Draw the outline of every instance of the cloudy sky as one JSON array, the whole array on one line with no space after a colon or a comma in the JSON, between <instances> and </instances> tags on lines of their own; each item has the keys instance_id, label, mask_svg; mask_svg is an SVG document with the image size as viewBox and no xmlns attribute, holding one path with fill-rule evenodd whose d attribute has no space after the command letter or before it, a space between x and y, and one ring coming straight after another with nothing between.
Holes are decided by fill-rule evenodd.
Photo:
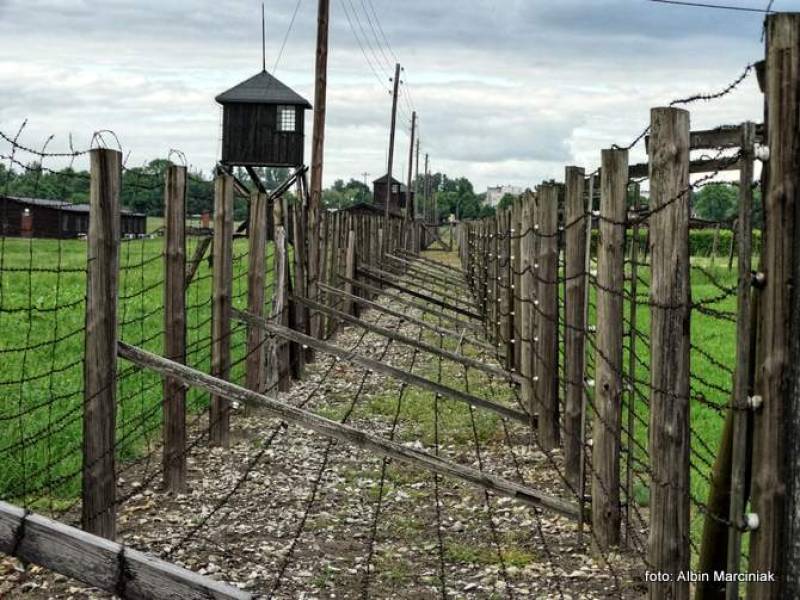
<instances>
[{"instance_id":1,"label":"cloudy sky","mask_svg":"<svg viewBox=\"0 0 800 600\"><path fill-rule=\"evenodd\" d=\"M397 56L404 69L396 169L406 169L411 107L420 113L423 152L429 152L433 169L471 178L479 192L496 183L532 186L546 178L562 178L565 164L596 168L602 148L630 142L647 124L650 108L690 94L721 90L762 54L762 14L674 6L638 0L332 0L325 182L385 173L391 103L389 73ZM0 131L13 132L28 118L22 141L39 146L49 134L57 135L49 149L66 149L70 132L76 147L87 147L95 130L112 129L130 156L128 165L166 156L171 148L181 149L195 167L208 170L219 155L220 113L213 96L260 71L260 0L0 0ZM267 0L268 66L283 81L312 101L317 0ZM734 93L714 104L691 106L693 128L761 119L761 99L753 76ZM708 0L740 7L765 8L767 0ZM800 0L775 0L775 10L800 10ZM278 54L288 30L283 55Z\"/></svg>"}]
</instances>

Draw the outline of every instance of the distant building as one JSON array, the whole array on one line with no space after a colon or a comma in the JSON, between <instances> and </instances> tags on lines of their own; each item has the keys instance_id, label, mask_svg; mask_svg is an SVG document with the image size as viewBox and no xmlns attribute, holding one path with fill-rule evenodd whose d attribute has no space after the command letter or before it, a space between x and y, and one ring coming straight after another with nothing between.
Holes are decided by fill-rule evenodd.
<instances>
[{"instance_id":1,"label":"distant building","mask_svg":"<svg viewBox=\"0 0 800 600\"><path fill-rule=\"evenodd\" d=\"M74 238L88 233L90 206L86 204L74 204L59 200L11 197L0 197L0 232L6 236L45 238ZM130 235L137 236L146 234L146 215L121 209L121 235L126 236Z\"/></svg>"},{"instance_id":2,"label":"distant building","mask_svg":"<svg viewBox=\"0 0 800 600\"><path fill-rule=\"evenodd\" d=\"M392 187L390 201L390 214L395 215L402 215L406 205L407 187L395 178L392 178ZM388 174L382 177L373 181L373 205L380 208L382 212L385 206L387 191ZM412 191L411 196L413 202L414 194Z\"/></svg>"},{"instance_id":3,"label":"distant building","mask_svg":"<svg viewBox=\"0 0 800 600\"><path fill-rule=\"evenodd\" d=\"M521 187L508 185L504 186L488 187L486 194L486 204L491 207L496 207L504 196L507 194L511 194L516 196L521 195L525 190Z\"/></svg>"}]
</instances>

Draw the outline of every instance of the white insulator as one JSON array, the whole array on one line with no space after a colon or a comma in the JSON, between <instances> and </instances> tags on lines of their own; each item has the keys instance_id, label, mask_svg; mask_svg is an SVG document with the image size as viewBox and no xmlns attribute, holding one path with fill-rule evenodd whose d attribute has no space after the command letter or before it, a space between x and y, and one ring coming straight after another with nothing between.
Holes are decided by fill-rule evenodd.
<instances>
[{"instance_id":1,"label":"white insulator","mask_svg":"<svg viewBox=\"0 0 800 600\"><path fill-rule=\"evenodd\" d=\"M589 325L587 328L588 332L591 333L595 333L597 332L597 328L596 325Z\"/></svg>"},{"instance_id":2,"label":"white insulator","mask_svg":"<svg viewBox=\"0 0 800 600\"><path fill-rule=\"evenodd\" d=\"M539 381L539 377L538 376L534 376L532 379L533 382L537 382Z\"/></svg>"},{"instance_id":3,"label":"white insulator","mask_svg":"<svg viewBox=\"0 0 800 600\"><path fill-rule=\"evenodd\" d=\"M595 380L593 379L587 379L586 382L586 386L590 388L594 388L595 386Z\"/></svg>"},{"instance_id":4,"label":"white insulator","mask_svg":"<svg viewBox=\"0 0 800 600\"><path fill-rule=\"evenodd\" d=\"M591 213L593 217L600 217L600 211L598 210L593 210Z\"/></svg>"},{"instance_id":5,"label":"white insulator","mask_svg":"<svg viewBox=\"0 0 800 600\"><path fill-rule=\"evenodd\" d=\"M748 407L755 411L756 410L760 409L763 404L763 397L760 395L749 396L747 403L748 403Z\"/></svg>"},{"instance_id":6,"label":"white insulator","mask_svg":"<svg viewBox=\"0 0 800 600\"><path fill-rule=\"evenodd\" d=\"M539 304L538 298L537 300L534 300L534 306L538 306Z\"/></svg>"},{"instance_id":7,"label":"white insulator","mask_svg":"<svg viewBox=\"0 0 800 600\"><path fill-rule=\"evenodd\" d=\"M748 530L753 531L757 530L760 525L760 519L757 513L748 513L745 517L745 525Z\"/></svg>"},{"instance_id":8,"label":"white insulator","mask_svg":"<svg viewBox=\"0 0 800 600\"><path fill-rule=\"evenodd\" d=\"M769 146L765 145L757 145L755 148L755 158L762 162L766 162L770 160L770 150Z\"/></svg>"},{"instance_id":9,"label":"white insulator","mask_svg":"<svg viewBox=\"0 0 800 600\"><path fill-rule=\"evenodd\" d=\"M538 343L539 341L539 337L534 337L533 340L534 343Z\"/></svg>"}]
</instances>

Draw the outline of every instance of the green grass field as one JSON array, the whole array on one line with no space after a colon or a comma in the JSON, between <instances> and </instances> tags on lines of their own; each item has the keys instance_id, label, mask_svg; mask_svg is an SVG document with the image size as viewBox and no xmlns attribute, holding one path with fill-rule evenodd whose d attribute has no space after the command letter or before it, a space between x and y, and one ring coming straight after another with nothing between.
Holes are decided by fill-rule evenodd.
<instances>
[{"instance_id":1,"label":"green grass field","mask_svg":"<svg viewBox=\"0 0 800 600\"><path fill-rule=\"evenodd\" d=\"M10 500L58 502L73 499L80 489L86 268L86 243L79 240L36 240L0 239L0 346L0 453L4 466L0 474L0 494ZM163 348L163 238L124 241L120 253L118 322L120 339L160 354ZM120 362L117 392L118 456L123 462L138 455L160 437L161 378L132 369L130 364ZM188 363L207 372L210 367L211 273L208 261L204 260L187 292ZM247 240L236 240L234 247L234 306L246 307ZM235 322L231 341L234 381L243 380L244 328ZM195 414L206 406L206 395L191 391L187 402ZM187 255L191 257L198 239L190 239Z\"/></svg>"}]
</instances>

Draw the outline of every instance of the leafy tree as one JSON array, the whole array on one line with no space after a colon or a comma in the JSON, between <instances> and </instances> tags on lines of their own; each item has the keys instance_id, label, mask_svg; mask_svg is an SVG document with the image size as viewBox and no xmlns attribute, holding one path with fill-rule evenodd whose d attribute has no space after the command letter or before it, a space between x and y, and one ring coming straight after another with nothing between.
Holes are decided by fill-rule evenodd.
<instances>
[{"instance_id":1,"label":"leafy tree","mask_svg":"<svg viewBox=\"0 0 800 600\"><path fill-rule=\"evenodd\" d=\"M713 183L704 186L694 195L693 202L694 213L697 217L713 221L725 221L735 217L738 203L738 188L726 183Z\"/></svg>"},{"instance_id":2,"label":"leafy tree","mask_svg":"<svg viewBox=\"0 0 800 600\"><path fill-rule=\"evenodd\" d=\"M497 206L497 209L500 210L505 209L513 205L519 197L519 196L513 194L507 193L502 197Z\"/></svg>"}]
</instances>

